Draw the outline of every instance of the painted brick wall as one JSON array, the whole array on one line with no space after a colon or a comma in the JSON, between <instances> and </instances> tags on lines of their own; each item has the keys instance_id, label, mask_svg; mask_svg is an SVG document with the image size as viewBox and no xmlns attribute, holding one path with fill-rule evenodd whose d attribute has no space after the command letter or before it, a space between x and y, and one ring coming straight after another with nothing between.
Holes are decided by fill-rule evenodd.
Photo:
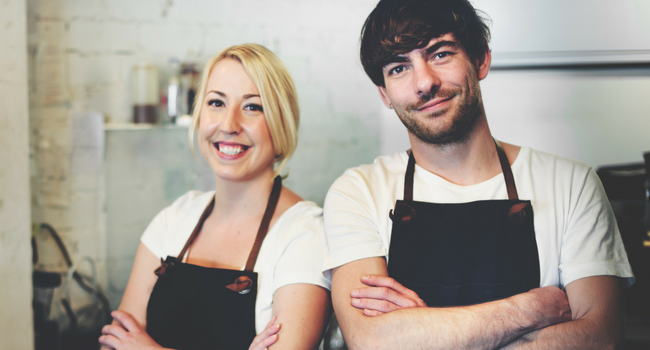
<instances>
[{"instance_id":1,"label":"painted brick wall","mask_svg":"<svg viewBox=\"0 0 650 350\"><path fill-rule=\"evenodd\" d=\"M0 75L0 215L0 280L4 286L0 289L0 350L10 349L23 350L33 349L32 311L31 302L32 294L30 236L30 202L28 148L28 113L26 47L26 23L25 19L26 5L25 0L10 0L0 2Z\"/></svg>"}]
</instances>

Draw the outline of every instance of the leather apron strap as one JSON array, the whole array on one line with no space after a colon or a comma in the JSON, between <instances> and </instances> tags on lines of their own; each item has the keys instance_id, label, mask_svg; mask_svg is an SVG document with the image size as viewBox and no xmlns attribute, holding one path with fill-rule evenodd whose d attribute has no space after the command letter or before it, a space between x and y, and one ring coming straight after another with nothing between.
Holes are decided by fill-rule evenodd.
<instances>
[{"instance_id":1,"label":"leather apron strap","mask_svg":"<svg viewBox=\"0 0 650 350\"><path fill-rule=\"evenodd\" d=\"M505 179L505 182L507 187L508 199L515 200L519 199L514 180L514 178L510 164L506 154L501 145L500 142L493 138L495 144L503 175Z\"/></svg>"},{"instance_id":2,"label":"leather apron strap","mask_svg":"<svg viewBox=\"0 0 650 350\"><path fill-rule=\"evenodd\" d=\"M508 199L514 200L518 200L518 195L515 184L514 178L508 158L500 143L495 138L494 141L500 164L507 188ZM412 150L408 150L409 157L405 175L404 194L404 201L413 201L413 189L415 165L416 164Z\"/></svg>"},{"instance_id":3,"label":"leather apron strap","mask_svg":"<svg viewBox=\"0 0 650 350\"><path fill-rule=\"evenodd\" d=\"M282 187L282 178L278 175L275 179L269 199L252 248L250 252L245 266L244 271L253 271L261 246L269 228L270 222L277 206ZM179 254L177 260L182 261L192 243L194 242L200 232L205 221L212 211L215 203L214 196L211 201L202 214L197 225ZM155 270L155 275L162 275L168 267L161 257L161 266Z\"/></svg>"},{"instance_id":4,"label":"leather apron strap","mask_svg":"<svg viewBox=\"0 0 650 350\"><path fill-rule=\"evenodd\" d=\"M244 271L253 271L263 241L268 231L269 226L278 202L282 187L282 181L279 175L275 177L274 183L268 202L266 209L257 234L256 239L250 253Z\"/></svg>"},{"instance_id":5,"label":"leather apron strap","mask_svg":"<svg viewBox=\"0 0 650 350\"><path fill-rule=\"evenodd\" d=\"M519 200L518 195L511 167L507 156L500 143L493 138L507 189L508 199L513 200ZM416 161L415 161L412 150L408 150L409 158L405 175L404 194L404 201L408 203L413 202L413 192L414 174ZM512 206L508 213L508 219L513 222L521 222L525 214L524 208L529 204L523 203L519 203ZM408 206L404 206L405 209L400 210L400 216L403 221L408 221L414 216L413 210ZM395 217L392 210L390 216L392 220Z\"/></svg>"}]
</instances>

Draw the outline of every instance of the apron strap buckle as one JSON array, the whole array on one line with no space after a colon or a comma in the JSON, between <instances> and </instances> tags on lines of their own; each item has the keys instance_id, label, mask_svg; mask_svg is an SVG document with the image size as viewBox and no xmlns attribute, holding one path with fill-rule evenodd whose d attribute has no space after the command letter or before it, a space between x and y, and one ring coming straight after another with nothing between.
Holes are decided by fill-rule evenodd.
<instances>
[{"instance_id":1,"label":"apron strap buckle","mask_svg":"<svg viewBox=\"0 0 650 350\"><path fill-rule=\"evenodd\" d=\"M403 201L398 201L395 206L395 210L391 209L389 213L390 219L394 222L405 223L409 223L415 220L416 214L415 210L407 203Z\"/></svg>"},{"instance_id":2,"label":"apron strap buckle","mask_svg":"<svg viewBox=\"0 0 650 350\"><path fill-rule=\"evenodd\" d=\"M519 203L514 205L510 208L508 213L507 216L510 222L514 224L521 224L526 216L525 208L528 206L528 203Z\"/></svg>"},{"instance_id":3,"label":"apron strap buckle","mask_svg":"<svg viewBox=\"0 0 650 350\"><path fill-rule=\"evenodd\" d=\"M158 277L160 277L164 276L167 271L175 264L173 263L175 262L171 261L169 263L160 258L161 264L154 272Z\"/></svg>"},{"instance_id":4,"label":"apron strap buckle","mask_svg":"<svg viewBox=\"0 0 650 350\"><path fill-rule=\"evenodd\" d=\"M235 281L235 283L227 285L226 288L239 293L240 294L246 294L250 292L252 285L252 280L247 276L239 276Z\"/></svg>"}]
</instances>

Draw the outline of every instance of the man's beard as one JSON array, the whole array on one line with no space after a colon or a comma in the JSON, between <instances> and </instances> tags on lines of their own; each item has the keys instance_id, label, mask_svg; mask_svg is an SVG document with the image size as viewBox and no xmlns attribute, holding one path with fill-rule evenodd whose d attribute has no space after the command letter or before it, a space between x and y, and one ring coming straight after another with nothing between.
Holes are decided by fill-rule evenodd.
<instances>
[{"instance_id":1,"label":"man's beard","mask_svg":"<svg viewBox=\"0 0 650 350\"><path fill-rule=\"evenodd\" d=\"M477 124L480 115L479 111L480 101L480 96L475 92L480 90L475 85L472 89L468 89L469 94L461 101L456 111L445 109L434 112L426 116L421 116L419 119L414 116L414 110L422 107L429 101L435 98L447 99L450 98L462 98L462 89L441 89L433 91L429 94L422 96L420 100L413 104L407 106L402 110L395 108L396 112L402 122L410 132L423 142L435 145L443 145L462 144L467 140ZM446 128L434 128L426 124L429 120L440 116L446 113L455 113L451 118L451 125Z\"/></svg>"}]
</instances>

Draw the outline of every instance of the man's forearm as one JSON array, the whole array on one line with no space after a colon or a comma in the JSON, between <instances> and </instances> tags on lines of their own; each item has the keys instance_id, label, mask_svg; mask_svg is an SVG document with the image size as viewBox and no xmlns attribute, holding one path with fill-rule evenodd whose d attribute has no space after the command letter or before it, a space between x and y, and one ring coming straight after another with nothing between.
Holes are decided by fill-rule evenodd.
<instances>
[{"instance_id":1,"label":"man's forearm","mask_svg":"<svg viewBox=\"0 0 650 350\"><path fill-rule=\"evenodd\" d=\"M362 275L372 274L380 276L387 276L386 262L382 257L357 260L332 270L332 300L336 315L349 348L354 349L398 349L402 348L417 349L482 349L499 348L511 342L525 333L557 323L571 320L569 305L564 292L554 287L540 288L505 299L488 303L464 307L440 308L430 308L422 307L399 310L375 317L365 316L361 310L352 306L351 291L365 287L361 280Z\"/></svg>"},{"instance_id":2,"label":"man's forearm","mask_svg":"<svg viewBox=\"0 0 650 350\"><path fill-rule=\"evenodd\" d=\"M364 330L365 337L353 339L354 335L345 334L351 349L364 349L368 348L381 349L411 348L416 349L488 349L497 348L531 330L528 325L520 324L512 321L517 318L515 308L512 304L506 305L502 302L498 302L502 305L482 305L478 307L456 308L415 308L399 310L388 314L369 319Z\"/></svg>"},{"instance_id":3,"label":"man's forearm","mask_svg":"<svg viewBox=\"0 0 650 350\"><path fill-rule=\"evenodd\" d=\"M612 276L595 276L574 281L567 286L567 293L573 314L573 321L551 326L526 334L504 348L506 349L619 349L623 347L624 337L624 304L621 280Z\"/></svg>"},{"instance_id":4,"label":"man's forearm","mask_svg":"<svg viewBox=\"0 0 650 350\"><path fill-rule=\"evenodd\" d=\"M365 317L357 310L357 315L348 313L340 320L348 346L352 349L394 349L398 348L421 349L492 349L501 347L529 332L555 322L562 318L558 311L557 317L540 317L539 309L549 307L544 304L546 299L540 297L539 293L548 293L546 290L541 292L527 293L498 301L466 307L440 308L414 308L398 310L378 317Z\"/></svg>"},{"instance_id":5,"label":"man's forearm","mask_svg":"<svg viewBox=\"0 0 650 350\"><path fill-rule=\"evenodd\" d=\"M555 325L528 333L517 339L503 348L508 350L515 349L519 349L523 350L528 349L546 349L551 350L555 349L562 350L583 349L587 350L602 349L622 349L623 345L623 334L617 331L613 335L611 331L601 332L593 330L600 328L591 320L582 319L561 324Z\"/></svg>"}]
</instances>

